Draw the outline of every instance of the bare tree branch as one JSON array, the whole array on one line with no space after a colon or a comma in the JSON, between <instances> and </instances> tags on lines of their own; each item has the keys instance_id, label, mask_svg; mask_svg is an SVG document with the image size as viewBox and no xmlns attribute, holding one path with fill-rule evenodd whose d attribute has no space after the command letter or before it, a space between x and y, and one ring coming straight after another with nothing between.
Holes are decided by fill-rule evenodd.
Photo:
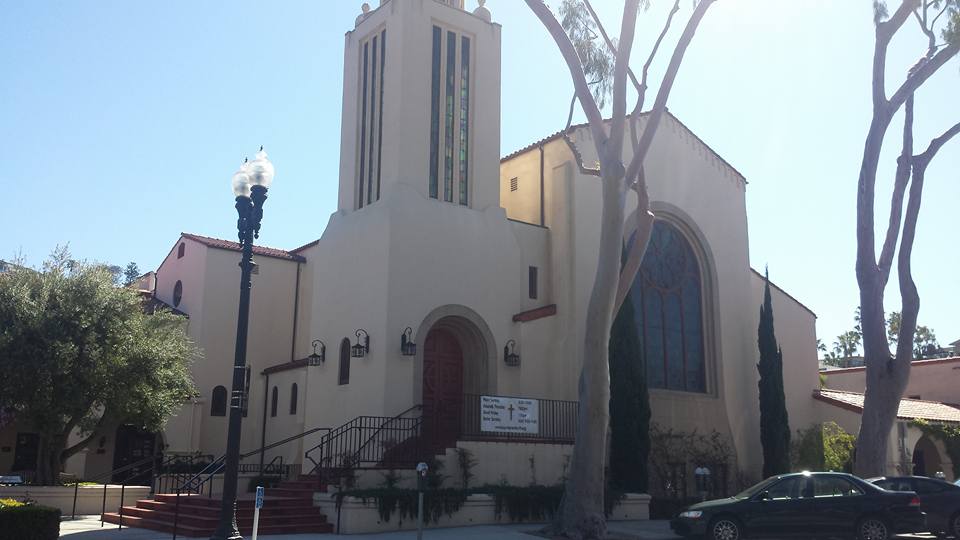
<instances>
[{"instance_id":1,"label":"bare tree branch","mask_svg":"<svg viewBox=\"0 0 960 540\"><path fill-rule=\"evenodd\" d=\"M638 170L642 165L662 116L666 109L666 103L680 67L684 55L705 13L715 0L701 0L693 12L676 46L663 78L651 112L645 124L641 138L635 150L626 173L628 179L637 177Z\"/></svg>"},{"instance_id":2,"label":"bare tree branch","mask_svg":"<svg viewBox=\"0 0 960 540\"><path fill-rule=\"evenodd\" d=\"M637 194L637 206L635 223L630 233L633 237L633 242L629 245L627 256L621 269L614 306L614 313L618 313L632 286L635 277L640 267L650 239L655 215L649 211L649 203L650 203L644 169L642 166L638 173L637 182L633 183L633 188Z\"/></svg>"},{"instance_id":3,"label":"bare tree branch","mask_svg":"<svg viewBox=\"0 0 960 540\"><path fill-rule=\"evenodd\" d=\"M668 32L674 16L679 10L679 6L680 0L675 0L664 25L642 69L642 73L638 99L633 112L634 115L640 114L645 100L645 94L648 87L648 77L649 69L653 61L664 38ZM634 147L638 144L635 140Z\"/></svg>"},{"instance_id":4,"label":"bare tree branch","mask_svg":"<svg viewBox=\"0 0 960 540\"><path fill-rule=\"evenodd\" d=\"M891 199L891 207L886 236L881 252L878 266L880 271L882 286L885 286L888 280L900 231L905 193L910 177L913 154L914 95L910 95L906 101L901 154L898 159L893 192Z\"/></svg>"},{"instance_id":5,"label":"bare tree branch","mask_svg":"<svg viewBox=\"0 0 960 540\"><path fill-rule=\"evenodd\" d=\"M944 144L945 144L956 135L960 134L960 121L951 127L939 136L933 139L926 150L922 153L914 157L914 162L915 166L920 166L925 168Z\"/></svg>"},{"instance_id":6,"label":"bare tree branch","mask_svg":"<svg viewBox=\"0 0 960 540\"><path fill-rule=\"evenodd\" d=\"M886 105L886 97L884 80L887 49L889 42L910 15L914 8L918 4L918 0L902 0L901 4L893 16L886 21L879 23L876 28L876 38L873 67L873 105L875 110L879 109Z\"/></svg>"},{"instance_id":7,"label":"bare tree branch","mask_svg":"<svg viewBox=\"0 0 960 540\"><path fill-rule=\"evenodd\" d=\"M601 166L606 165L604 159L616 158L617 162L621 160L625 130L626 112L626 81L632 49L639 6L639 0L626 0L623 14L620 38L614 71L613 96L611 126L609 144L606 155L601 157Z\"/></svg>"},{"instance_id":8,"label":"bare tree branch","mask_svg":"<svg viewBox=\"0 0 960 540\"><path fill-rule=\"evenodd\" d=\"M528 6L542 23L556 43L569 69L577 97L583 109L594 137L598 143L605 144L608 138L601 113L588 86L580 60L576 50L563 28L546 5L542 0L525 0Z\"/></svg>"},{"instance_id":9,"label":"bare tree branch","mask_svg":"<svg viewBox=\"0 0 960 540\"><path fill-rule=\"evenodd\" d=\"M909 94L911 94L941 67L960 52L960 43L949 44L937 52L928 60L921 60L922 64L916 67L913 75L907 78L890 99L888 105L888 114L892 115L904 102Z\"/></svg>"},{"instance_id":10,"label":"bare tree branch","mask_svg":"<svg viewBox=\"0 0 960 540\"><path fill-rule=\"evenodd\" d=\"M583 2L594 21L610 52L615 55L618 53L617 48L607 34L598 16L592 6L590 0L583 0ZM628 74L631 80L638 92L640 91L640 84L637 80L633 72L628 65Z\"/></svg>"}]
</instances>

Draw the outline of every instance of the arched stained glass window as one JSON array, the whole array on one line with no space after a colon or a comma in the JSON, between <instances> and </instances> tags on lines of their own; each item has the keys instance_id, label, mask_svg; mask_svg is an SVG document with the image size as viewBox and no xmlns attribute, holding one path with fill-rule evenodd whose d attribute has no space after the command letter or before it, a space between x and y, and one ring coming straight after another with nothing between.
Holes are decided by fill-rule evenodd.
<instances>
[{"instance_id":1,"label":"arched stained glass window","mask_svg":"<svg viewBox=\"0 0 960 540\"><path fill-rule=\"evenodd\" d=\"M225 387L220 384L213 389L211 399L211 416L226 416L227 398L227 391Z\"/></svg>"},{"instance_id":2,"label":"arched stained glass window","mask_svg":"<svg viewBox=\"0 0 960 540\"><path fill-rule=\"evenodd\" d=\"M706 379L703 322L702 278L699 261L688 240L677 228L663 220L656 220L649 244L631 290L631 298L635 308L637 329L642 346L643 360L646 367L649 387L700 393L706 392Z\"/></svg>"}]
</instances>

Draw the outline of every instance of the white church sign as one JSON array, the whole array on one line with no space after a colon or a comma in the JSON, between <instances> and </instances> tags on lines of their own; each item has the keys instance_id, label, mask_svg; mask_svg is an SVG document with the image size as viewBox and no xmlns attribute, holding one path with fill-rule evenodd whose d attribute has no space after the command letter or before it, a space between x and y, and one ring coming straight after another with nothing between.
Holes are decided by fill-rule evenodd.
<instances>
[{"instance_id":1,"label":"white church sign","mask_svg":"<svg viewBox=\"0 0 960 540\"><path fill-rule=\"evenodd\" d=\"M488 432L499 432L539 434L539 401L534 399L515 398L496 396L480 396L481 431Z\"/></svg>"}]
</instances>

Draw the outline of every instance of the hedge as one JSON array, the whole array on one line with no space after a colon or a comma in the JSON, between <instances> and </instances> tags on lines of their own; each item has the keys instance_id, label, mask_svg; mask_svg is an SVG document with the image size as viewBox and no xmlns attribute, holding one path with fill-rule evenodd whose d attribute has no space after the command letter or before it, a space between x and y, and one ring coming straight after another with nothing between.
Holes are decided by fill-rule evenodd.
<instances>
[{"instance_id":1,"label":"hedge","mask_svg":"<svg viewBox=\"0 0 960 540\"><path fill-rule=\"evenodd\" d=\"M61 513L59 509L32 504L18 506L0 506L0 540L56 540L59 536L59 529Z\"/></svg>"}]
</instances>

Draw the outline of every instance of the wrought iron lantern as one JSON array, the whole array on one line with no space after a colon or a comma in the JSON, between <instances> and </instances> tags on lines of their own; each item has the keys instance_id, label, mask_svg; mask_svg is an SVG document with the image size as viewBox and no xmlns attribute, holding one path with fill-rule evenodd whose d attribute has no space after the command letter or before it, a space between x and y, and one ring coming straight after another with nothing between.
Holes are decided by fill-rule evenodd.
<instances>
[{"instance_id":1,"label":"wrought iron lantern","mask_svg":"<svg viewBox=\"0 0 960 540\"><path fill-rule=\"evenodd\" d=\"M504 361L506 365L511 366L520 366L520 355L515 352L516 345L515 340L511 339L505 344L504 349Z\"/></svg>"},{"instance_id":2,"label":"wrought iron lantern","mask_svg":"<svg viewBox=\"0 0 960 540\"><path fill-rule=\"evenodd\" d=\"M317 339L312 341L313 353L308 356L308 366L319 366L325 362L325 344L321 340ZM317 350L319 345L319 351Z\"/></svg>"},{"instance_id":3,"label":"wrought iron lantern","mask_svg":"<svg viewBox=\"0 0 960 540\"><path fill-rule=\"evenodd\" d=\"M417 345L412 341L412 328L407 326L401 335L401 354L404 356L416 356Z\"/></svg>"},{"instance_id":4,"label":"wrought iron lantern","mask_svg":"<svg viewBox=\"0 0 960 540\"><path fill-rule=\"evenodd\" d=\"M369 351L369 341L370 341L368 333L362 329L358 329L355 333L358 342L351 347L351 356L355 358L363 358Z\"/></svg>"}]
</instances>

